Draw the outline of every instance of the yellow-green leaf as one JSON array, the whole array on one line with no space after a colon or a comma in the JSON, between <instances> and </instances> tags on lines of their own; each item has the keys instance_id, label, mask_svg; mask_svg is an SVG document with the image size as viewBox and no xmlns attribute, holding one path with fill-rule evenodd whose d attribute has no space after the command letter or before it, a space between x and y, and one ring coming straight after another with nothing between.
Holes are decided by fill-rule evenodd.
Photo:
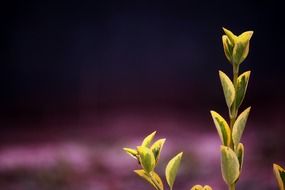
<instances>
[{"instance_id":1,"label":"yellow-green leaf","mask_svg":"<svg viewBox=\"0 0 285 190\"><path fill-rule=\"evenodd\" d=\"M141 145L141 146L150 147L150 145L156 133L156 131L155 131L146 137L144 139Z\"/></svg>"},{"instance_id":2,"label":"yellow-green leaf","mask_svg":"<svg viewBox=\"0 0 285 190\"><path fill-rule=\"evenodd\" d=\"M124 151L131 156L136 159L137 159L137 150L129 148L123 148Z\"/></svg>"},{"instance_id":3,"label":"yellow-green leaf","mask_svg":"<svg viewBox=\"0 0 285 190\"><path fill-rule=\"evenodd\" d=\"M230 41L228 37L225 35L222 36L222 41L225 55L229 62L233 61L232 60L232 56L233 46Z\"/></svg>"},{"instance_id":4,"label":"yellow-green leaf","mask_svg":"<svg viewBox=\"0 0 285 190\"><path fill-rule=\"evenodd\" d=\"M160 190L158 188L152 180L150 176L145 171L141 169L142 170L134 170L135 173L142 178L149 182L155 189Z\"/></svg>"},{"instance_id":5,"label":"yellow-green leaf","mask_svg":"<svg viewBox=\"0 0 285 190\"><path fill-rule=\"evenodd\" d=\"M245 72L238 77L237 81L236 98L236 105L238 109L242 103L245 96L249 80L251 72L250 71L246 71L248 72Z\"/></svg>"},{"instance_id":6,"label":"yellow-green leaf","mask_svg":"<svg viewBox=\"0 0 285 190\"><path fill-rule=\"evenodd\" d=\"M273 171L278 185L280 190L284 190L285 188L285 172L284 168L283 168L280 166L276 164L273 164Z\"/></svg>"},{"instance_id":7,"label":"yellow-green leaf","mask_svg":"<svg viewBox=\"0 0 285 190\"><path fill-rule=\"evenodd\" d=\"M228 37L233 45L234 44L235 44L237 37L236 35L235 35L229 30L223 27L223 29L225 33Z\"/></svg>"},{"instance_id":8,"label":"yellow-green leaf","mask_svg":"<svg viewBox=\"0 0 285 190\"><path fill-rule=\"evenodd\" d=\"M250 113L251 107L248 108L241 113L236 120L233 126L232 133L232 137L234 145L237 146L239 143L243 133L248 117L249 113Z\"/></svg>"},{"instance_id":9,"label":"yellow-green leaf","mask_svg":"<svg viewBox=\"0 0 285 190\"><path fill-rule=\"evenodd\" d=\"M247 48L246 50L247 44L242 44L244 43L237 42L234 47L233 50L233 62L235 65L239 65L245 58L243 58L243 56L247 50Z\"/></svg>"},{"instance_id":10,"label":"yellow-green leaf","mask_svg":"<svg viewBox=\"0 0 285 190\"><path fill-rule=\"evenodd\" d=\"M226 74L221 71L219 71L219 73L220 79L224 94L227 106L229 107L227 108L230 108L235 99L235 90L234 86L232 82Z\"/></svg>"},{"instance_id":11,"label":"yellow-green leaf","mask_svg":"<svg viewBox=\"0 0 285 190\"><path fill-rule=\"evenodd\" d=\"M154 155L156 161L156 165L159 159L160 155L160 154L166 139L160 139L158 140L152 145L150 149L151 149Z\"/></svg>"},{"instance_id":12,"label":"yellow-green leaf","mask_svg":"<svg viewBox=\"0 0 285 190\"><path fill-rule=\"evenodd\" d=\"M246 43L249 42L253 34L253 31L247 31L245 32L244 32L237 37L237 40L242 43Z\"/></svg>"},{"instance_id":13,"label":"yellow-green leaf","mask_svg":"<svg viewBox=\"0 0 285 190\"><path fill-rule=\"evenodd\" d=\"M245 48L241 58L240 62L243 62L246 58L247 57L249 52L249 48L250 40L253 34L253 31L248 31L246 32L245 32L238 36L238 39L240 42L245 44Z\"/></svg>"},{"instance_id":14,"label":"yellow-green leaf","mask_svg":"<svg viewBox=\"0 0 285 190\"><path fill-rule=\"evenodd\" d=\"M195 185L190 189L193 190L203 190L203 187L200 185Z\"/></svg>"},{"instance_id":15,"label":"yellow-green leaf","mask_svg":"<svg viewBox=\"0 0 285 190\"><path fill-rule=\"evenodd\" d=\"M222 175L224 180L228 185L232 185L238 178L240 173L239 172L239 168L240 168L238 159L234 151L230 148L225 146L221 146L221 163Z\"/></svg>"},{"instance_id":16,"label":"yellow-green leaf","mask_svg":"<svg viewBox=\"0 0 285 190\"><path fill-rule=\"evenodd\" d=\"M230 128L224 118L216 112L214 111L210 111L211 114L215 125L218 132L220 138L223 145L228 146L230 145L231 137L231 132Z\"/></svg>"},{"instance_id":17,"label":"yellow-green leaf","mask_svg":"<svg viewBox=\"0 0 285 190\"><path fill-rule=\"evenodd\" d=\"M239 64L243 62L246 58L249 52L249 43L251 38L253 34L253 31L248 31L243 33L237 37L236 42L234 46L233 55L233 59L235 64Z\"/></svg>"},{"instance_id":18,"label":"yellow-green leaf","mask_svg":"<svg viewBox=\"0 0 285 190\"><path fill-rule=\"evenodd\" d=\"M183 154L182 152L178 154L173 158L169 161L166 167L165 173L167 182L170 188L170 190L172 190L173 186L177 173L178 169L179 169L181 160Z\"/></svg>"},{"instance_id":19,"label":"yellow-green leaf","mask_svg":"<svg viewBox=\"0 0 285 190\"><path fill-rule=\"evenodd\" d=\"M237 146L235 151L238 159L239 160L240 168L240 174L241 172L243 163L244 155L244 147L242 143L239 143L238 146Z\"/></svg>"},{"instance_id":20,"label":"yellow-green leaf","mask_svg":"<svg viewBox=\"0 0 285 190\"><path fill-rule=\"evenodd\" d=\"M146 173L150 173L154 169L155 165L155 159L152 151L148 148L143 146L139 146L138 148L137 146L138 155L139 153L139 159L141 160L139 160L142 166Z\"/></svg>"}]
</instances>

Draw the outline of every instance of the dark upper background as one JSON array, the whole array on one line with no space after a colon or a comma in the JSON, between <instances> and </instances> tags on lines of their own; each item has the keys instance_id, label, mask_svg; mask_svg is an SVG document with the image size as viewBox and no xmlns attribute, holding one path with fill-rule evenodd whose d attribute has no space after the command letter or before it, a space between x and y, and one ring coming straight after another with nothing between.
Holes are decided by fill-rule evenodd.
<instances>
[{"instance_id":1,"label":"dark upper background","mask_svg":"<svg viewBox=\"0 0 285 190\"><path fill-rule=\"evenodd\" d=\"M42 119L46 116L53 117L63 116L75 118L83 112L101 113L108 109L129 107L144 108L163 108L184 110L205 113L209 109L223 104L222 94L217 75L217 70L221 69L230 74L230 66L224 57L221 42L222 26L227 27L237 34L247 30L255 30L251 45L249 57L241 66L242 70L251 69L252 73L247 101L261 114L272 114L282 110L284 103L284 95L285 89L283 75L284 63L283 59L284 47L283 13L281 4L274 1L238 1L234 2L226 1L177 1L169 3L163 2L126 1L108 2L99 1L54 3L50 2L34 1L36 2L17 2L1 5L1 50L0 54L1 70L1 89L0 100L1 120L29 120Z\"/></svg>"}]
</instances>

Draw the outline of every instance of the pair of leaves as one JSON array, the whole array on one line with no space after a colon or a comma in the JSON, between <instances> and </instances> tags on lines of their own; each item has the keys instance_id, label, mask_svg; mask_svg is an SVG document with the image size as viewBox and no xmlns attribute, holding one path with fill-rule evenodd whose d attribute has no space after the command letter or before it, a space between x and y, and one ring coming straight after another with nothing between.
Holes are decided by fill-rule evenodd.
<instances>
[{"instance_id":1,"label":"pair of leaves","mask_svg":"<svg viewBox=\"0 0 285 190\"><path fill-rule=\"evenodd\" d=\"M284 190L285 188L285 172L284 168L283 168L280 166L276 164L273 164L273 171L278 185L280 190Z\"/></svg>"},{"instance_id":2,"label":"pair of leaves","mask_svg":"<svg viewBox=\"0 0 285 190\"><path fill-rule=\"evenodd\" d=\"M210 186L206 185L204 187L200 185L196 185L192 187L191 190L212 190L212 188Z\"/></svg>"},{"instance_id":3,"label":"pair of leaves","mask_svg":"<svg viewBox=\"0 0 285 190\"><path fill-rule=\"evenodd\" d=\"M244 156L244 147L242 143L239 143L239 144L235 150L234 152L230 147L224 146L222 145L220 150L221 152L221 162L222 174L224 181L229 185L233 185L231 184L236 183L239 178L242 168Z\"/></svg>"},{"instance_id":4,"label":"pair of leaves","mask_svg":"<svg viewBox=\"0 0 285 190\"><path fill-rule=\"evenodd\" d=\"M237 89L235 89L234 85L230 79L224 72L220 71L219 70L219 75L225 98L228 108L231 108L235 100L236 102L236 108L238 109L242 102L245 96L249 80L250 75L250 71L245 72L238 77L237 82Z\"/></svg>"},{"instance_id":5,"label":"pair of leaves","mask_svg":"<svg viewBox=\"0 0 285 190\"><path fill-rule=\"evenodd\" d=\"M215 125L222 143L225 146L230 146L231 142L231 138L233 142L236 147L239 143L241 138L247 121L250 111L251 107L249 107L240 114L233 125L232 132L228 124L224 118L221 115L214 111L210 111L211 114Z\"/></svg>"},{"instance_id":6,"label":"pair of leaves","mask_svg":"<svg viewBox=\"0 0 285 190\"><path fill-rule=\"evenodd\" d=\"M232 63L236 65L238 65L242 63L246 58L248 56L249 50L249 42L253 34L253 31L247 31L238 36L234 35L231 31L225 28L223 28L224 31L226 35L223 35L222 38L223 45L225 54L228 60Z\"/></svg>"}]
</instances>

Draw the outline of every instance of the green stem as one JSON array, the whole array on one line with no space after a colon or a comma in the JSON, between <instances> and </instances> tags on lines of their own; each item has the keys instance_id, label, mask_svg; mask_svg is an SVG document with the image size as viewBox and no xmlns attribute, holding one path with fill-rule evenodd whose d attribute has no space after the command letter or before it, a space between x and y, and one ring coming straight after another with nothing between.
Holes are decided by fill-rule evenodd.
<instances>
[{"instance_id":1,"label":"green stem","mask_svg":"<svg viewBox=\"0 0 285 190\"><path fill-rule=\"evenodd\" d=\"M237 117L238 111L237 105L236 104L236 100L234 100L233 104L229 111L230 115L230 128L232 129ZM236 91L237 87L238 81L237 79L238 79L239 70L239 66L235 66L233 63L233 84ZM231 141L230 146L233 150L234 148L234 146L232 140Z\"/></svg>"}]
</instances>

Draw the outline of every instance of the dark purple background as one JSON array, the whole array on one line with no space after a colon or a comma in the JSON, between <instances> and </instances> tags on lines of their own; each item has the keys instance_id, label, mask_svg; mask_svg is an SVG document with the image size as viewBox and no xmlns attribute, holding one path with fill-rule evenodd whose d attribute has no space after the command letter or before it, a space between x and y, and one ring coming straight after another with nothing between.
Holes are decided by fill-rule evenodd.
<instances>
[{"instance_id":1,"label":"dark purple background","mask_svg":"<svg viewBox=\"0 0 285 190\"><path fill-rule=\"evenodd\" d=\"M283 19L284 15L281 4L274 1L251 2L247 1L174 1L170 3L163 2L125 1L110 2L104 1L71 1L59 3L36 1L34 2L12 2L1 5L0 98L0 163L1 175L0 184L8 189L73 189L93 189L97 190L147 188L132 172L136 167L128 157L121 152L121 148L129 145L134 147L142 137L157 129L159 136L168 138L165 156L161 162L165 163L177 150L186 152L184 169L177 184L182 189L189 188L196 183L208 183L217 189L225 187L222 182L219 166L219 140L209 114L209 110L213 109L226 116L227 112L218 77L219 68L231 76L231 68L224 56L221 42L222 26L227 27L237 34L247 30L254 30L249 57L241 66L242 72L250 69L252 73L246 99L242 108L251 105L252 110L244 139L245 147L247 148L244 175L240 183L243 189L276 189L271 169L273 161L284 165L284 108L285 103L284 66L284 34ZM60 177L49 178L50 173L54 173L53 169L47 168L44 177L39 177L42 169L34 169L38 162L40 167L51 160L57 164L58 153L65 155L63 161L75 158L78 162L72 162L63 169L52 165ZM80 173L75 169L71 172L67 168L92 162L92 168ZM111 158L100 155L105 151Z\"/></svg>"}]
</instances>

